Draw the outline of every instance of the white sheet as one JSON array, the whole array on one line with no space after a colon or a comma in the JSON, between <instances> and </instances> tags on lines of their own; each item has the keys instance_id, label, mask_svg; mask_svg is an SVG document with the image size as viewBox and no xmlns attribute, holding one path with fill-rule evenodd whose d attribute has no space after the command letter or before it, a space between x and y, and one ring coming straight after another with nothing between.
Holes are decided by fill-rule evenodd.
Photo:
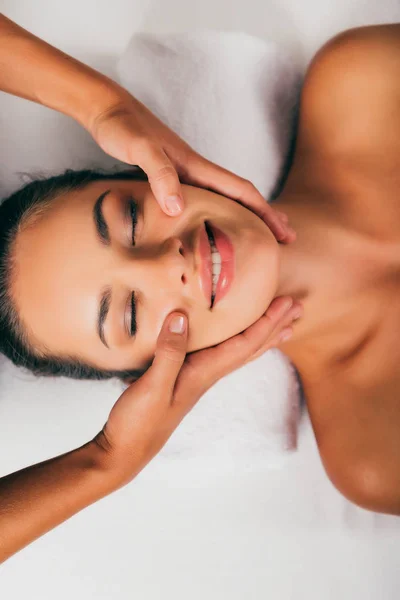
<instances>
[{"instance_id":1,"label":"white sheet","mask_svg":"<svg viewBox=\"0 0 400 600\"><path fill-rule=\"evenodd\" d=\"M398 599L400 585L398 573L400 542L398 517L370 513L351 504L332 486L322 466L307 411L299 427L298 452L293 454L284 469L196 481L196 474L184 481L179 473L153 473L150 465L128 486L89 507L15 555L1 566L0 591L7 600L20 600L28 596L43 600L79 598L100 600L138 598L149 600L164 598L203 600L258 598L325 600L355 600ZM22 1L2 0L2 10L24 26L68 52L112 74L114 58L123 50L134 30L173 31L206 27L235 29L286 42L299 49L305 64L326 38L349 26L400 20L398 0L352 0L259 2L255 0L209 0L194 4L183 0L113 0L112 4L98 0L58 2L51 0ZM49 382L29 380L29 386L19 387L26 377L2 364L0 402L1 475L78 447L96 433L115 400L113 384L63 381L48 389ZM5 97L0 100L1 193L7 193L18 186L17 171L83 166L89 163L114 164L97 150L87 135L65 117L21 100Z\"/></svg>"}]
</instances>

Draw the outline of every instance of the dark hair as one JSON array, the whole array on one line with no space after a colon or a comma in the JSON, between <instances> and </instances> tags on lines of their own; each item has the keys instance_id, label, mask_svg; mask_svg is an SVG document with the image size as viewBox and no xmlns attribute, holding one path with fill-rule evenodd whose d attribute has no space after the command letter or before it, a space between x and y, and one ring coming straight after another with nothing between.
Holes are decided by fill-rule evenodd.
<instances>
[{"instance_id":1,"label":"dark hair","mask_svg":"<svg viewBox=\"0 0 400 600\"><path fill-rule=\"evenodd\" d=\"M13 270L13 252L14 242L18 233L23 226L38 214L45 210L62 193L81 188L92 182L102 180L137 180L146 181L147 177L140 168L117 172L108 172L100 170L67 170L63 173L49 178L42 177L32 181L3 201L0 206L0 351L16 365L28 369L36 375L51 376L63 376L79 379L109 379L113 377L124 379L136 379L145 371L137 370L110 371L98 369L72 356L56 356L37 351L29 341L27 333L24 329L10 294L10 286Z\"/></svg>"}]
</instances>

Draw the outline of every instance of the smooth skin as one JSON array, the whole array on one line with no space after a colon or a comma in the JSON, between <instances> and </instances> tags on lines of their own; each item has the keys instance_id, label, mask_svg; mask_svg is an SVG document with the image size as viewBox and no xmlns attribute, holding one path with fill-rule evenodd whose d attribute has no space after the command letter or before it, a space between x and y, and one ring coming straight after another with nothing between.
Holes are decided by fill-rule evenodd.
<instances>
[{"instance_id":1,"label":"smooth skin","mask_svg":"<svg viewBox=\"0 0 400 600\"><path fill-rule=\"evenodd\" d=\"M296 302L292 311L283 313L284 302L292 298L284 297L274 299L265 315L245 331L221 344L197 354L190 355L190 361L186 364L188 325L183 336L167 334L167 324L177 313L167 315L157 342L156 362L146 373L146 377L131 385L116 403L109 421L98 436L80 448L0 478L0 563L36 539L87 506L114 491L132 479L162 446L187 412L216 380L282 341L280 336L288 330L301 311L301 303ZM251 183L201 157L124 89L106 77L46 43L0 14L0 89L4 91L44 105L70 116L87 129L104 151L126 163L139 165L147 173L154 198L166 215L175 216L182 214L183 204L179 176L186 182L214 190L246 206L263 220L279 243L289 244L296 239L296 233L289 227L287 215L267 204ZM175 381L179 381L177 406L172 388ZM127 429L125 414L132 418L132 430ZM136 430L133 424L140 422L143 426ZM134 439L139 430L141 439Z\"/></svg>"}]
</instances>

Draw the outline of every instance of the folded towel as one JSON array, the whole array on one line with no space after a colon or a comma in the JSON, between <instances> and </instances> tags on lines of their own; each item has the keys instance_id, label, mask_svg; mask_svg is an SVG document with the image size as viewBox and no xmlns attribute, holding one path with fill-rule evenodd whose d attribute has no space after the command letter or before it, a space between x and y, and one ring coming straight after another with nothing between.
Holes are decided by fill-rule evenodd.
<instances>
[{"instance_id":1,"label":"folded towel","mask_svg":"<svg viewBox=\"0 0 400 600\"><path fill-rule=\"evenodd\" d=\"M252 181L269 201L275 198L286 175L293 145L298 103L303 76L296 60L286 49L274 42L267 42L243 33L206 31L174 34L135 34L117 65L120 82L197 151L209 159ZM183 421L151 465L152 471L175 461L180 469L183 464L188 465L188 473L232 471L281 467L289 452L297 449L297 430L300 412L301 388L297 371L284 354L277 349L273 349L226 377L208 391Z\"/></svg>"}]
</instances>

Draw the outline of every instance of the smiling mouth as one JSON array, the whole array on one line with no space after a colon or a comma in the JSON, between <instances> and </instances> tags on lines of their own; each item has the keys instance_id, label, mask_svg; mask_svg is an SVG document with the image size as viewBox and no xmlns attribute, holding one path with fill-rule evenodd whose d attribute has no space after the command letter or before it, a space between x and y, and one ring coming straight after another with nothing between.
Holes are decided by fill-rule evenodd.
<instances>
[{"instance_id":1,"label":"smiling mouth","mask_svg":"<svg viewBox=\"0 0 400 600\"><path fill-rule=\"evenodd\" d=\"M212 265L211 280L212 287L211 300L210 308L212 308L215 300L217 286L221 272L221 257L219 252L216 247L215 240L212 229L210 224L206 220L205 226L210 245Z\"/></svg>"}]
</instances>

